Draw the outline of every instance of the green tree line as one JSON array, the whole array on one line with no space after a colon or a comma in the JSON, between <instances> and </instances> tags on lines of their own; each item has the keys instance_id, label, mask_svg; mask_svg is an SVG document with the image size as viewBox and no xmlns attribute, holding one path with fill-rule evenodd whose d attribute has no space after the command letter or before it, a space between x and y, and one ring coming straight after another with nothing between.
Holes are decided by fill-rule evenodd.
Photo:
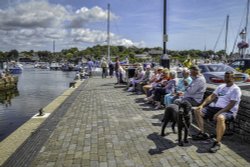
<instances>
[{"instance_id":1,"label":"green tree line","mask_svg":"<svg viewBox=\"0 0 250 167\"><path fill-rule=\"evenodd\" d=\"M36 52L32 50L28 51L20 52L20 53L15 49L8 52L4 52L0 51L0 61L12 61L10 60L18 61L21 52L26 58L32 59L35 54L39 57L39 61L51 62L52 61L58 61L56 62L63 61L76 62L80 59L85 58L85 59L90 58L94 60L100 60L103 56L107 56L107 45L98 45L91 47L89 47L83 50L80 50L76 47L68 49L64 49L59 52L53 53L49 51L38 51ZM123 61L127 56L130 62L132 63L146 61L148 61L144 59L138 58L134 55L138 54L142 54L147 53L151 50L162 51L162 47L146 48L140 48L133 46L134 47L116 46L110 46L110 54L113 61L118 56ZM219 56L226 55L225 51L223 50L216 52L210 50L206 51L197 50L191 49L193 50L184 50L180 51L172 50L167 50L167 54L169 55L171 59L176 59L182 62L187 58L187 56L191 57L192 59L209 58L209 56L213 54ZM155 55L153 58L154 61L159 62L160 58L160 55Z\"/></svg>"}]
</instances>

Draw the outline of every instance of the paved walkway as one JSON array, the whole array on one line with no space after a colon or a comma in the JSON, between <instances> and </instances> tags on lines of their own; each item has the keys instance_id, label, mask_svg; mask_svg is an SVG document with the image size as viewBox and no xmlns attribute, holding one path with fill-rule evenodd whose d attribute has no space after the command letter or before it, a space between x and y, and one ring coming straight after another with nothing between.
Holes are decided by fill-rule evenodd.
<instances>
[{"instance_id":1,"label":"paved walkway","mask_svg":"<svg viewBox=\"0 0 250 167\"><path fill-rule=\"evenodd\" d=\"M189 144L183 147L179 147L176 143L177 135L170 132L165 138L159 136L160 128L159 120L163 114L163 110L155 110L149 105L143 103L144 95L137 95L124 91L124 88L118 86L114 88L115 79L111 79L91 78L83 83L64 103L61 107L50 116L45 122L8 160L3 166L33 166L48 167L52 166L79 167L83 166L86 167L127 167L125 166L146 167L179 166L210 166L250 166L250 146L239 143L232 137L225 137L221 150L215 154L207 153L207 150L213 141L193 141L189 138ZM171 132L170 127L166 131Z\"/></svg>"}]
</instances>

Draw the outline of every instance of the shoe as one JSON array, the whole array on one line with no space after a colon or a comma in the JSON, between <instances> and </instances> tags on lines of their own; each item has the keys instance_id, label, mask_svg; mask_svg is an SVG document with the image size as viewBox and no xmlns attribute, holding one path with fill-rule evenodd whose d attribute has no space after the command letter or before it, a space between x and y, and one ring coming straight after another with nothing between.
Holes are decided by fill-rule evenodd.
<instances>
[{"instance_id":1,"label":"shoe","mask_svg":"<svg viewBox=\"0 0 250 167\"><path fill-rule=\"evenodd\" d=\"M142 95L143 93L139 91L135 93L138 95Z\"/></svg>"},{"instance_id":2,"label":"shoe","mask_svg":"<svg viewBox=\"0 0 250 167\"><path fill-rule=\"evenodd\" d=\"M135 91L134 90L134 88L132 87L128 87L130 88L126 91L131 92Z\"/></svg>"},{"instance_id":3,"label":"shoe","mask_svg":"<svg viewBox=\"0 0 250 167\"><path fill-rule=\"evenodd\" d=\"M221 147L219 143L215 141L212 146L209 150L210 153L216 153L219 149L220 151L220 147Z\"/></svg>"},{"instance_id":4,"label":"shoe","mask_svg":"<svg viewBox=\"0 0 250 167\"><path fill-rule=\"evenodd\" d=\"M192 135L192 139L195 140L205 140L209 139L209 135L205 133L199 132L198 134L194 135Z\"/></svg>"},{"instance_id":5,"label":"shoe","mask_svg":"<svg viewBox=\"0 0 250 167\"><path fill-rule=\"evenodd\" d=\"M157 110L161 108L161 103L160 102L156 102L156 106L157 107L153 108Z\"/></svg>"}]
</instances>

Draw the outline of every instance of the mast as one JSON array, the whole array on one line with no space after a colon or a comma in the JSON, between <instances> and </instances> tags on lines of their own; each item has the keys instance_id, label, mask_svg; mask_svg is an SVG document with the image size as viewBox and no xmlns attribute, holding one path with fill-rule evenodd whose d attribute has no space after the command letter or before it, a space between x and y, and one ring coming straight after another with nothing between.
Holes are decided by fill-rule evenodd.
<instances>
[{"instance_id":1,"label":"mast","mask_svg":"<svg viewBox=\"0 0 250 167\"><path fill-rule=\"evenodd\" d=\"M108 18L107 22L108 20L107 25L107 42L108 48L107 52L108 62L110 62L110 5L108 2Z\"/></svg>"},{"instance_id":2,"label":"mast","mask_svg":"<svg viewBox=\"0 0 250 167\"><path fill-rule=\"evenodd\" d=\"M243 41L247 42L247 38L248 26L248 22L249 8L250 0L248 0L247 3L247 7L246 18L245 31L245 35ZM244 48L242 51L242 57L245 58L245 53L247 48Z\"/></svg>"},{"instance_id":3,"label":"mast","mask_svg":"<svg viewBox=\"0 0 250 167\"><path fill-rule=\"evenodd\" d=\"M248 20L249 10L249 6L250 0L248 0L247 5L247 10L246 19L246 23L245 28L246 36L245 39L246 37L245 42L247 38L248 26Z\"/></svg>"},{"instance_id":4,"label":"mast","mask_svg":"<svg viewBox=\"0 0 250 167\"><path fill-rule=\"evenodd\" d=\"M225 49L224 47L225 53L227 53L227 48L228 34L228 29L229 19L229 15L227 15L226 20L226 27L225 40Z\"/></svg>"}]
</instances>

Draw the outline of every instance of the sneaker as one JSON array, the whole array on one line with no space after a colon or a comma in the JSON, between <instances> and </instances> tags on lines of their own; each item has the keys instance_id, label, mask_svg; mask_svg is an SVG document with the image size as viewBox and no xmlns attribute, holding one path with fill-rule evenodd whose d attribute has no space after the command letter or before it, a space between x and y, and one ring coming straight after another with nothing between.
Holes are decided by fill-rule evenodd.
<instances>
[{"instance_id":1,"label":"sneaker","mask_svg":"<svg viewBox=\"0 0 250 167\"><path fill-rule=\"evenodd\" d=\"M219 149L220 151L220 144L219 143L215 141L212 146L209 150L210 153L216 153Z\"/></svg>"},{"instance_id":2,"label":"sneaker","mask_svg":"<svg viewBox=\"0 0 250 167\"><path fill-rule=\"evenodd\" d=\"M209 135L205 133L200 132L197 134L192 136L192 139L195 140L205 140L209 139Z\"/></svg>"},{"instance_id":3,"label":"sneaker","mask_svg":"<svg viewBox=\"0 0 250 167\"><path fill-rule=\"evenodd\" d=\"M134 88L132 87L128 87L130 88L126 91L131 92L135 91L134 90Z\"/></svg>"}]
</instances>

